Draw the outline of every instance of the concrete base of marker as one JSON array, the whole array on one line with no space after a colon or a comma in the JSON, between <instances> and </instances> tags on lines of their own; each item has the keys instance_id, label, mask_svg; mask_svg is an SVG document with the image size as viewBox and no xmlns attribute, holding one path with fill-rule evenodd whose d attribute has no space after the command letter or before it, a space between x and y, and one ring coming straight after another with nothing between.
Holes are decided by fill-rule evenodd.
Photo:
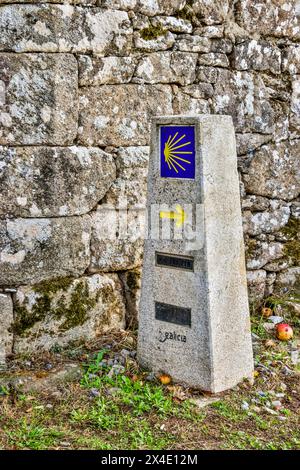
<instances>
[{"instance_id":1,"label":"concrete base of marker","mask_svg":"<svg viewBox=\"0 0 300 470\"><path fill-rule=\"evenodd\" d=\"M239 186L234 128L230 116L198 115L194 116L178 116L155 118L152 125L151 146L148 186L148 215L155 204L200 204L203 208L203 222L200 229L203 241L202 246L194 247L185 240L172 240L151 239L151 232L145 242L143 275L139 322L138 349L138 359L141 365L157 373L166 372L176 381L207 391L215 393L231 388L245 378L251 379L253 375L253 361L247 291ZM161 178L160 126L195 126L196 172L194 179ZM158 254L180 256L193 260L193 269L182 269L182 265L168 267L156 262Z\"/></svg>"}]
</instances>

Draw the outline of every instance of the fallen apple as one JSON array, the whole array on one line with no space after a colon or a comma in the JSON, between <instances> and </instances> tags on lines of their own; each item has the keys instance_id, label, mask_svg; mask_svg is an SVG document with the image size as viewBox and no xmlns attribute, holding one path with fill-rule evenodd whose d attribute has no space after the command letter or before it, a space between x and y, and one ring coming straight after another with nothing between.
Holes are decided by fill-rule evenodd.
<instances>
[{"instance_id":1,"label":"fallen apple","mask_svg":"<svg viewBox=\"0 0 300 470\"><path fill-rule=\"evenodd\" d=\"M171 383L171 377L169 375L165 374L161 374L159 377L160 382L164 385L167 385Z\"/></svg>"},{"instance_id":2,"label":"fallen apple","mask_svg":"<svg viewBox=\"0 0 300 470\"><path fill-rule=\"evenodd\" d=\"M268 317L272 316L273 312L271 308L267 307L263 307L265 308L262 308L262 316L264 317Z\"/></svg>"},{"instance_id":3,"label":"fallen apple","mask_svg":"<svg viewBox=\"0 0 300 470\"><path fill-rule=\"evenodd\" d=\"M292 327L288 324L284 323L280 323L276 325L276 334L278 339L282 341L286 341L290 340L293 336L293 331Z\"/></svg>"}]
</instances>

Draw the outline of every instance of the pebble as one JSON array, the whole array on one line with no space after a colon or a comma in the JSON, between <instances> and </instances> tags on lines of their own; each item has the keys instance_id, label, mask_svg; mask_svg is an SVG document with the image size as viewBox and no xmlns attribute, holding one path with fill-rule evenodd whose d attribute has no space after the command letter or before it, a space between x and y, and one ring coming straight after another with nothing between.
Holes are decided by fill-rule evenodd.
<instances>
[{"instance_id":1,"label":"pebble","mask_svg":"<svg viewBox=\"0 0 300 470\"><path fill-rule=\"evenodd\" d=\"M295 365L297 365L299 361L299 352L298 350L295 350L291 351L291 362Z\"/></svg>"},{"instance_id":2,"label":"pebble","mask_svg":"<svg viewBox=\"0 0 300 470\"><path fill-rule=\"evenodd\" d=\"M267 319L270 321L275 324L277 324L283 322L283 317L279 316L271 316Z\"/></svg>"},{"instance_id":3,"label":"pebble","mask_svg":"<svg viewBox=\"0 0 300 470\"><path fill-rule=\"evenodd\" d=\"M293 371L291 370L286 366L285 365L282 369L282 372L286 375L293 375Z\"/></svg>"},{"instance_id":4,"label":"pebble","mask_svg":"<svg viewBox=\"0 0 300 470\"><path fill-rule=\"evenodd\" d=\"M121 356L122 357L119 357L117 362L114 363L116 364L122 364L120 365L125 366L126 364L126 358Z\"/></svg>"},{"instance_id":5,"label":"pebble","mask_svg":"<svg viewBox=\"0 0 300 470\"><path fill-rule=\"evenodd\" d=\"M93 373L89 373L88 378L91 379L97 378L97 375Z\"/></svg>"},{"instance_id":6,"label":"pebble","mask_svg":"<svg viewBox=\"0 0 300 470\"><path fill-rule=\"evenodd\" d=\"M70 447L71 445L71 443L66 441L62 441L61 443L60 441L60 446L63 447Z\"/></svg>"},{"instance_id":7,"label":"pebble","mask_svg":"<svg viewBox=\"0 0 300 470\"><path fill-rule=\"evenodd\" d=\"M260 413L261 409L257 406L253 406L252 409L254 412L259 413Z\"/></svg>"},{"instance_id":8,"label":"pebble","mask_svg":"<svg viewBox=\"0 0 300 470\"><path fill-rule=\"evenodd\" d=\"M156 375L152 372L146 376L146 381L150 381L151 382L155 380L156 379Z\"/></svg>"},{"instance_id":9,"label":"pebble","mask_svg":"<svg viewBox=\"0 0 300 470\"><path fill-rule=\"evenodd\" d=\"M277 415L277 412L272 409L268 407L264 407L265 411L266 411L270 414L273 415Z\"/></svg>"},{"instance_id":10,"label":"pebble","mask_svg":"<svg viewBox=\"0 0 300 470\"><path fill-rule=\"evenodd\" d=\"M53 405L49 403L47 404L46 405L47 410L48 409L52 409L53 407Z\"/></svg>"},{"instance_id":11,"label":"pebble","mask_svg":"<svg viewBox=\"0 0 300 470\"><path fill-rule=\"evenodd\" d=\"M246 411L247 410L249 409L249 404L245 401L243 401L241 407L242 409Z\"/></svg>"},{"instance_id":12,"label":"pebble","mask_svg":"<svg viewBox=\"0 0 300 470\"><path fill-rule=\"evenodd\" d=\"M287 419L287 417L282 416L278 416L278 420L282 421L286 421Z\"/></svg>"},{"instance_id":13,"label":"pebble","mask_svg":"<svg viewBox=\"0 0 300 470\"><path fill-rule=\"evenodd\" d=\"M114 374L115 375L118 375L122 373L124 373L125 369L123 366L119 365L115 364L117 365L113 365L108 374L108 377L112 378Z\"/></svg>"},{"instance_id":14,"label":"pebble","mask_svg":"<svg viewBox=\"0 0 300 470\"><path fill-rule=\"evenodd\" d=\"M252 398L251 401L251 402L256 404L260 404L260 400L256 398Z\"/></svg>"},{"instance_id":15,"label":"pebble","mask_svg":"<svg viewBox=\"0 0 300 470\"><path fill-rule=\"evenodd\" d=\"M112 396L116 395L120 390L120 388L116 387L112 387L108 389L107 388L106 393L107 395Z\"/></svg>"},{"instance_id":16,"label":"pebble","mask_svg":"<svg viewBox=\"0 0 300 470\"><path fill-rule=\"evenodd\" d=\"M282 402L281 404L280 400L275 400L273 401L272 402L272 406L277 410L279 410L282 406Z\"/></svg>"},{"instance_id":17,"label":"pebble","mask_svg":"<svg viewBox=\"0 0 300 470\"><path fill-rule=\"evenodd\" d=\"M265 322L264 324L263 322L263 326L266 331L270 331L274 329L275 328L275 324L271 323L269 323Z\"/></svg>"},{"instance_id":18,"label":"pebble","mask_svg":"<svg viewBox=\"0 0 300 470\"><path fill-rule=\"evenodd\" d=\"M280 385L280 389L284 391L286 391L287 387L287 385L286 384L282 382Z\"/></svg>"},{"instance_id":19,"label":"pebble","mask_svg":"<svg viewBox=\"0 0 300 470\"><path fill-rule=\"evenodd\" d=\"M126 349L122 349L120 354L122 354L120 355L124 358L126 358L130 356L130 351Z\"/></svg>"},{"instance_id":20,"label":"pebble","mask_svg":"<svg viewBox=\"0 0 300 470\"><path fill-rule=\"evenodd\" d=\"M93 397L98 397L100 394L99 390L95 388L91 388L89 391L89 393L90 397L95 398Z\"/></svg>"},{"instance_id":21,"label":"pebble","mask_svg":"<svg viewBox=\"0 0 300 470\"><path fill-rule=\"evenodd\" d=\"M47 370L51 370L53 367L54 366L50 363L46 363L44 366L44 369Z\"/></svg>"}]
</instances>

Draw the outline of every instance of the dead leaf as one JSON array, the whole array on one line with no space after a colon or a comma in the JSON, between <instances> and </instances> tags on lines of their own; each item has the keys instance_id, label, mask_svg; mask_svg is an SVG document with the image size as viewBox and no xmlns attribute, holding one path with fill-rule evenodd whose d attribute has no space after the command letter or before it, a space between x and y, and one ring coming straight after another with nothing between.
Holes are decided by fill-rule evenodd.
<instances>
[{"instance_id":1,"label":"dead leaf","mask_svg":"<svg viewBox=\"0 0 300 470\"><path fill-rule=\"evenodd\" d=\"M160 382L164 385L166 385L170 384L172 379L171 378L169 375L165 374L161 374L159 377Z\"/></svg>"},{"instance_id":2,"label":"dead leaf","mask_svg":"<svg viewBox=\"0 0 300 470\"><path fill-rule=\"evenodd\" d=\"M173 398L177 399L178 400L183 401L187 399L187 395L184 390L183 390L181 386L176 386L172 385L174 386L169 386L167 387L168 389L172 394Z\"/></svg>"},{"instance_id":3,"label":"dead leaf","mask_svg":"<svg viewBox=\"0 0 300 470\"><path fill-rule=\"evenodd\" d=\"M276 343L271 339L265 341L265 346L271 348L276 346Z\"/></svg>"}]
</instances>

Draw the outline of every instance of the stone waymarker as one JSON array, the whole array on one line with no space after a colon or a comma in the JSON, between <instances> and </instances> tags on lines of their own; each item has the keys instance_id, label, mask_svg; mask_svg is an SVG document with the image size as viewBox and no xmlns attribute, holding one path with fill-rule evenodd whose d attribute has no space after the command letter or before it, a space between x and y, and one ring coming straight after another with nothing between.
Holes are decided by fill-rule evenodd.
<instances>
[{"instance_id":1,"label":"stone waymarker","mask_svg":"<svg viewBox=\"0 0 300 470\"><path fill-rule=\"evenodd\" d=\"M245 377L252 377L253 362L247 292L243 238L234 130L231 117L218 115L155 117L152 127L150 163L148 182L148 231L145 243L143 276L139 324L138 356L141 364L155 372L169 373L173 379L201 389L216 393L234 386Z\"/></svg>"}]
</instances>

